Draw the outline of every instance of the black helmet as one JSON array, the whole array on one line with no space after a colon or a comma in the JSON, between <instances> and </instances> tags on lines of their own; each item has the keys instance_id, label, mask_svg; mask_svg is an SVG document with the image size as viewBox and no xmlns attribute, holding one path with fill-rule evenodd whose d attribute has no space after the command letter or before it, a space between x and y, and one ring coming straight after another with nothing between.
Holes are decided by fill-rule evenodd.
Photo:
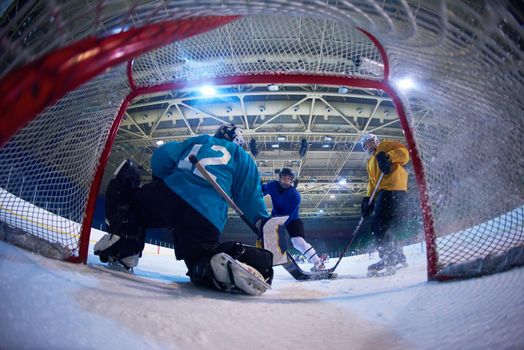
<instances>
[{"instance_id":1,"label":"black helmet","mask_svg":"<svg viewBox=\"0 0 524 350\"><path fill-rule=\"evenodd\" d=\"M214 136L214 137L227 140L237 144L241 147L243 145L244 141L242 134L242 130L233 124L229 124L231 125L223 125L219 127Z\"/></svg>"},{"instance_id":2,"label":"black helmet","mask_svg":"<svg viewBox=\"0 0 524 350\"><path fill-rule=\"evenodd\" d=\"M286 176L292 176L290 177L295 178L295 175L293 171L289 168L282 168L280 172L279 173L279 177Z\"/></svg>"}]
</instances>

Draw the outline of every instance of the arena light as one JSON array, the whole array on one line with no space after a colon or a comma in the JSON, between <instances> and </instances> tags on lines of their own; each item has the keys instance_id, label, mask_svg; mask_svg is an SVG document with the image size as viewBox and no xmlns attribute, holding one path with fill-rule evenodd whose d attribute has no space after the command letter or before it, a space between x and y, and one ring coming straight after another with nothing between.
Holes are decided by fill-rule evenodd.
<instances>
[{"instance_id":1,"label":"arena light","mask_svg":"<svg viewBox=\"0 0 524 350\"><path fill-rule=\"evenodd\" d=\"M211 97L216 95L217 91L216 90L213 86L208 85L204 85L206 86L203 86L199 89L201 94L205 96Z\"/></svg>"},{"instance_id":2,"label":"arena light","mask_svg":"<svg viewBox=\"0 0 524 350\"><path fill-rule=\"evenodd\" d=\"M160 140L156 141L156 143L159 147L160 146L164 144L164 141L163 140Z\"/></svg>"},{"instance_id":3,"label":"arena light","mask_svg":"<svg viewBox=\"0 0 524 350\"><path fill-rule=\"evenodd\" d=\"M414 80L409 77L403 77L405 78L396 79L394 82L395 86L399 89L403 91L407 91L410 90L414 88L416 84L415 84Z\"/></svg>"},{"instance_id":4,"label":"arena light","mask_svg":"<svg viewBox=\"0 0 524 350\"><path fill-rule=\"evenodd\" d=\"M345 179L341 179L338 183L341 185L346 185L347 184L347 180Z\"/></svg>"},{"instance_id":5,"label":"arena light","mask_svg":"<svg viewBox=\"0 0 524 350\"><path fill-rule=\"evenodd\" d=\"M112 34L118 34L124 32L126 32L129 28L129 26L125 25L127 26L116 27L108 31Z\"/></svg>"}]
</instances>

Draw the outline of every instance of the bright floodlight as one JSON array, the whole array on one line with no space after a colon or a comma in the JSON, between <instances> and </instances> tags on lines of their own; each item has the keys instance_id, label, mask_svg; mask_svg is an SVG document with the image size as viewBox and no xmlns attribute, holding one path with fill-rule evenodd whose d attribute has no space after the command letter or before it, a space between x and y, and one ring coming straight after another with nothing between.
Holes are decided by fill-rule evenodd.
<instances>
[{"instance_id":1,"label":"bright floodlight","mask_svg":"<svg viewBox=\"0 0 524 350\"><path fill-rule=\"evenodd\" d=\"M160 140L156 141L156 143L159 147L160 146L164 144L164 141L163 140Z\"/></svg>"},{"instance_id":2,"label":"bright floodlight","mask_svg":"<svg viewBox=\"0 0 524 350\"><path fill-rule=\"evenodd\" d=\"M206 86L202 86L200 89L201 94L205 96L212 96L216 95L216 90L213 86L205 85Z\"/></svg>"},{"instance_id":3,"label":"bright floodlight","mask_svg":"<svg viewBox=\"0 0 524 350\"><path fill-rule=\"evenodd\" d=\"M347 180L345 179L341 179L339 182L340 185L346 185L347 184Z\"/></svg>"},{"instance_id":4,"label":"bright floodlight","mask_svg":"<svg viewBox=\"0 0 524 350\"><path fill-rule=\"evenodd\" d=\"M415 87L415 83L414 82L411 78L407 77L405 78L403 78L396 80L395 84L400 90L405 91L409 90Z\"/></svg>"}]
</instances>

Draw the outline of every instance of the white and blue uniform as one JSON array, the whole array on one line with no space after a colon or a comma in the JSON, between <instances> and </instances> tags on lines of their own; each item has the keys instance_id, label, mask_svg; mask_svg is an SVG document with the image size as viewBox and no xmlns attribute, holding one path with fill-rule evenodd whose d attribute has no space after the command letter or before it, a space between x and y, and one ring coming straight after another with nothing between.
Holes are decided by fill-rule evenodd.
<instances>
[{"instance_id":1,"label":"white and blue uniform","mask_svg":"<svg viewBox=\"0 0 524 350\"><path fill-rule=\"evenodd\" d=\"M189 161L189 155L195 154L201 164L241 209L248 220L253 223L259 219L268 217L267 210L263 198L258 171L252 158L240 147L232 142L207 135L200 135L181 142L170 142L157 149L152 156L151 163L153 175L163 180L168 187L207 219L222 233L226 223L228 204L214 189L211 185Z\"/></svg>"}]
</instances>

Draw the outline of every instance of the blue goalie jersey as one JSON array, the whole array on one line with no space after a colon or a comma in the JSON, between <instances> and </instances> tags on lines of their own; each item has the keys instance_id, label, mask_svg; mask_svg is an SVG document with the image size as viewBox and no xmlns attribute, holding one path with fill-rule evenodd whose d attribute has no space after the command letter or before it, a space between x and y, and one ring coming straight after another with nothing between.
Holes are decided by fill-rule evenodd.
<instances>
[{"instance_id":1,"label":"blue goalie jersey","mask_svg":"<svg viewBox=\"0 0 524 350\"><path fill-rule=\"evenodd\" d=\"M244 213L246 217L251 223L255 223L258 219L268 217L267 209L263 199L258 171L252 158L240 147L232 142L207 135L200 135L181 142L171 142L163 145L154 152L151 161L153 175L163 180L166 185L206 218L222 232L227 220L227 214L228 204L215 190L211 185L189 161L189 155L195 154L202 165Z\"/></svg>"}]
</instances>

